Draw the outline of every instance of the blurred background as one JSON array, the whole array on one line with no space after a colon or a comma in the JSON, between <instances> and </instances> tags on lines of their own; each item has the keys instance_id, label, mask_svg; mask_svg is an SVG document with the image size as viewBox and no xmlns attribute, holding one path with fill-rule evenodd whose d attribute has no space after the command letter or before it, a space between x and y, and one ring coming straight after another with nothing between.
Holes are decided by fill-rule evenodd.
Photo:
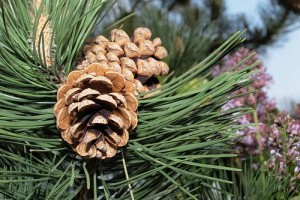
<instances>
[{"instance_id":1,"label":"blurred background","mask_svg":"<svg viewBox=\"0 0 300 200\"><path fill-rule=\"evenodd\" d=\"M112 11L105 14L105 20L108 25L121 19L121 21L114 26L123 26L128 32L132 32L135 26L147 26L153 31L153 35L161 37L168 50L170 55L167 61L176 75L185 71L187 66L191 66L199 62L206 57L219 45L226 40L229 36L237 31L242 31L246 29L244 47L257 52L259 57L262 61L267 73L271 78L264 87L266 91L269 100L277 103L277 107L282 111L293 113L300 102L300 57L298 49L300 42L300 0L253 0L249 1L233 0L120 0L111 5Z\"/></svg>"},{"instance_id":2,"label":"blurred background","mask_svg":"<svg viewBox=\"0 0 300 200\"><path fill-rule=\"evenodd\" d=\"M262 53L261 57L268 71L273 77L273 82L268 89L270 97L275 99L278 103L278 106L283 109L288 110L290 109L290 103L300 102L300 53L299 55L300 35L299 23L295 19L295 24L291 26L290 30L282 35L276 43L271 45L267 47L266 52ZM247 1L231 0L226 0L226 4L228 9L228 14L239 15L244 14L249 19L253 20L253 25L263 25L261 20L261 16L259 12L259 8L263 7L267 8L268 4L268 1L256 0Z\"/></svg>"}]
</instances>

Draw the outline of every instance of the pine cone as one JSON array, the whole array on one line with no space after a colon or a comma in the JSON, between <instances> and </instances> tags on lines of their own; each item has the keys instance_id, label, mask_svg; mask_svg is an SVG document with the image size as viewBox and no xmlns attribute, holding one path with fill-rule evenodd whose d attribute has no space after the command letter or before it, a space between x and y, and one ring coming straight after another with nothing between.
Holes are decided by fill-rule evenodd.
<instances>
[{"instance_id":1,"label":"pine cone","mask_svg":"<svg viewBox=\"0 0 300 200\"><path fill-rule=\"evenodd\" d=\"M156 38L152 41L150 40L152 33L148 28L138 27L140 28L135 29L132 40L125 31L118 29L112 30L110 35L111 41L101 35L89 40L88 44L84 46L83 53L85 54L78 60L77 69L82 69L93 63L100 63L107 68L112 68L116 71L123 74L126 80L132 81L135 85L137 94L149 91L150 90L155 89L160 86L159 82L156 76L163 75L167 75L169 71L168 65L160 60L166 58L168 54L166 49L162 46L161 47L162 42L160 38Z\"/></svg>"},{"instance_id":2,"label":"pine cone","mask_svg":"<svg viewBox=\"0 0 300 200\"><path fill-rule=\"evenodd\" d=\"M57 93L57 101L54 110L57 120L57 127L61 130L62 138L71 145L74 150L80 155L84 157L91 158L96 157L100 159L111 158L117 153L117 147L125 146L129 138L129 132L135 128L137 124L137 115L136 113L138 102L134 94L134 84L126 80L123 75L110 69L103 68L100 64L93 64L82 70L77 70L70 73L65 84L60 87Z\"/></svg>"}]
</instances>

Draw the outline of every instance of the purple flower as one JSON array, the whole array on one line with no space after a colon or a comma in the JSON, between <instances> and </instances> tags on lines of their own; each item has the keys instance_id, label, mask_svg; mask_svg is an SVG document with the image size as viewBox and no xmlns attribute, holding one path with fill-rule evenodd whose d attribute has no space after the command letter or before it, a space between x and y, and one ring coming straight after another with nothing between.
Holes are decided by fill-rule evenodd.
<instances>
[{"instance_id":1,"label":"purple flower","mask_svg":"<svg viewBox=\"0 0 300 200\"><path fill-rule=\"evenodd\" d=\"M295 135L299 134L300 132L300 124L292 124L291 127L291 133Z\"/></svg>"}]
</instances>

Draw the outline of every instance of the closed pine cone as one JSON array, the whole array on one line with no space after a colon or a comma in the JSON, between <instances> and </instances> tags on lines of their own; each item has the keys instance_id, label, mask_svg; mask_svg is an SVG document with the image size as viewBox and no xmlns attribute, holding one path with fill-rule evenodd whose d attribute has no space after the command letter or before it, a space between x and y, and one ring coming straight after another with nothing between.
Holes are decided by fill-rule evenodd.
<instances>
[{"instance_id":1,"label":"closed pine cone","mask_svg":"<svg viewBox=\"0 0 300 200\"><path fill-rule=\"evenodd\" d=\"M83 57L79 58L78 62L77 69L82 69L93 63L100 63L107 68L112 68L116 71L122 73L126 79L134 83L136 88L136 94L142 93L156 88L160 86L159 81L155 76L163 75L167 75L169 71L168 65L160 60L166 58L168 54L165 47L161 46L162 42L160 38L156 38L152 41L150 40L152 33L148 28L139 27L135 29L132 39L131 40L125 31L118 29L111 30L110 40L101 35L91 39L89 41L84 47L83 52Z\"/></svg>"},{"instance_id":2,"label":"closed pine cone","mask_svg":"<svg viewBox=\"0 0 300 200\"><path fill-rule=\"evenodd\" d=\"M100 159L111 158L116 154L117 148L126 145L129 138L129 132L137 126L137 115L136 113L138 102L134 94L134 84L126 80L123 75L113 70L104 68L99 64L93 64L82 70L77 70L70 73L65 84L60 87L57 93L57 101L54 110L57 120L57 125L61 132L62 138L71 145L74 150L80 155L84 157L91 158L95 157Z\"/></svg>"}]
</instances>

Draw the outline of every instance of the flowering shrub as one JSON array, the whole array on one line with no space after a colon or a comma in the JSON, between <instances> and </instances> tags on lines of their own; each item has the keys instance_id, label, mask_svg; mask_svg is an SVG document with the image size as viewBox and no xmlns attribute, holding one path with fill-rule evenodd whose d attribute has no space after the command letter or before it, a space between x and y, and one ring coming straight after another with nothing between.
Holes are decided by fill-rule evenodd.
<instances>
[{"instance_id":1,"label":"flowering shrub","mask_svg":"<svg viewBox=\"0 0 300 200\"><path fill-rule=\"evenodd\" d=\"M253 82L249 87L243 88L231 95L236 96L238 96L230 100L223 107L224 110L240 107L252 107L255 112L241 116L236 121L236 123L247 126L237 133L239 135L234 146L238 153L241 159L245 159L251 155L257 156L257 159L266 164L267 167L271 169L275 167L279 168L281 175L291 175L291 186L294 187L296 179L300 179L300 122L295 120L279 111L278 110L274 101L270 100L265 89L271 82L272 78L267 72L261 61L256 68L257 72L251 78ZM236 52L228 55L223 59L221 63L212 70L212 76L215 77L222 73L234 70L240 70L260 60L257 55L252 56L252 58L242 64L238 64L252 53L249 49L241 48ZM300 106L299 104L295 113L300 114ZM247 94L241 96L238 94ZM230 68L233 66L237 66L234 68Z\"/></svg>"}]
</instances>

